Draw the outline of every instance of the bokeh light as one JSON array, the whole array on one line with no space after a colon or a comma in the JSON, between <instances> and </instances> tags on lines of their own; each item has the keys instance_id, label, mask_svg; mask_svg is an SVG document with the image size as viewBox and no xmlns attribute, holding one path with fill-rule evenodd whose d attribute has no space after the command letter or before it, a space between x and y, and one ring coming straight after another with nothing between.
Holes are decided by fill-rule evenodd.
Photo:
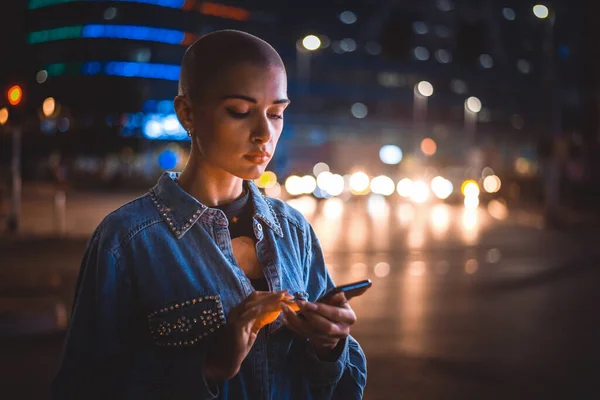
<instances>
[{"instance_id":1,"label":"bokeh light","mask_svg":"<svg viewBox=\"0 0 600 400\"><path fill-rule=\"evenodd\" d=\"M465 264L465 272L468 274L473 274L478 271L479 265L476 259L468 259Z\"/></svg>"},{"instance_id":2,"label":"bokeh light","mask_svg":"<svg viewBox=\"0 0 600 400\"><path fill-rule=\"evenodd\" d=\"M467 110L474 113L478 113L481 111L482 105L481 101L476 97L469 97L465 102L465 106Z\"/></svg>"},{"instance_id":3,"label":"bokeh light","mask_svg":"<svg viewBox=\"0 0 600 400\"><path fill-rule=\"evenodd\" d=\"M0 125L3 125L8 121L9 115L8 109L5 107L4 107L0 109Z\"/></svg>"},{"instance_id":4,"label":"bokeh light","mask_svg":"<svg viewBox=\"0 0 600 400\"><path fill-rule=\"evenodd\" d=\"M317 50L321 45L321 41L317 36L313 35L307 35L307 36L303 38L302 43L303 47L308 50L311 51Z\"/></svg>"},{"instance_id":5,"label":"bokeh light","mask_svg":"<svg viewBox=\"0 0 600 400\"><path fill-rule=\"evenodd\" d=\"M341 175L337 174L333 174L329 176L325 183L325 186L321 188L332 196L339 196L344 190L345 183L344 179Z\"/></svg>"},{"instance_id":6,"label":"bokeh light","mask_svg":"<svg viewBox=\"0 0 600 400\"><path fill-rule=\"evenodd\" d=\"M306 194L310 194L314 192L317 187L316 179L312 176L310 175L306 175L301 178L301 181L302 193Z\"/></svg>"},{"instance_id":7,"label":"bokeh light","mask_svg":"<svg viewBox=\"0 0 600 400\"><path fill-rule=\"evenodd\" d=\"M339 17L341 22L345 24L352 24L356 22L357 18L356 14L351 11L345 11L341 13Z\"/></svg>"},{"instance_id":8,"label":"bokeh light","mask_svg":"<svg viewBox=\"0 0 600 400\"><path fill-rule=\"evenodd\" d=\"M491 193L495 193L499 191L501 187L501 181L499 177L495 175L489 175L484 178L483 183L483 187L486 192Z\"/></svg>"},{"instance_id":9,"label":"bokeh light","mask_svg":"<svg viewBox=\"0 0 600 400\"><path fill-rule=\"evenodd\" d=\"M448 180L440 176L437 176L432 179L431 184L431 189L435 196L442 200L447 199L451 195L453 191L453 187L452 183Z\"/></svg>"},{"instance_id":10,"label":"bokeh light","mask_svg":"<svg viewBox=\"0 0 600 400\"><path fill-rule=\"evenodd\" d=\"M409 178L404 178L398 182L397 187L397 191L400 196L405 197L409 197L411 196L413 183L411 179Z\"/></svg>"},{"instance_id":11,"label":"bokeh light","mask_svg":"<svg viewBox=\"0 0 600 400\"><path fill-rule=\"evenodd\" d=\"M350 189L352 193L356 195L360 195L368 193L370 181L368 175L363 172L357 172L351 175L350 182Z\"/></svg>"},{"instance_id":12,"label":"bokeh light","mask_svg":"<svg viewBox=\"0 0 600 400\"><path fill-rule=\"evenodd\" d=\"M48 77L48 72L45 70L40 70L36 75L36 81L40 84L45 83Z\"/></svg>"},{"instance_id":13,"label":"bokeh light","mask_svg":"<svg viewBox=\"0 0 600 400\"><path fill-rule=\"evenodd\" d=\"M425 182L421 181L416 181L412 183L410 198L416 203L424 203L428 200L430 195L430 191L428 186Z\"/></svg>"},{"instance_id":14,"label":"bokeh light","mask_svg":"<svg viewBox=\"0 0 600 400\"><path fill-rule=\"evenodd\" d=\"M434 89L431 83L427 81L422 81L417 84L417 91L420 95L425 97L429 97L433 94L434 90Z\"/></svg>"},{"instance_id":15,"label":"bokeh light","mask_svg":"<svg viewBox=\"0 0 600 400\"><path fill-rule=\"evenodd\" d=\"M293 196L297 196L303 193L302 185L302 178L299 178L301 177L294 175L290 175L286 180L284 185L286 190L289 194Z\"/></svg>"},{"instance_id":16,"label":"bokeh light","mask_svg":"<svg viewBox=\"0 0 600 400\"><path fill-rule=\"evenodd\" d=\"M380 277L385 277L389 274L390 270L390 265L385 262L381 262L376 264L374 268L374 272L375 276Z\"/></svg>"},{"instance_id":17,"label":"bokeh light","mask_svg":"<svg viewBox=\"0 0 600 400\"><path fill-rule=\"evenodd\" d=\"M533 12L536 17L540 19L544 19L548 17L549 15L549 9L544 5L538 5L540 4L533 6Z\"/></svg>"},{"instance_id":18,"label":"bokeh light","mask_svg":"<svg viewBox=\"0 0 600 400\"><path fill-rule=\"evenodd\" d=\"M394 193L395 185L392 179L386 176L382 175L376 177L371 180L370 187L372 192L378 194L388 196Z\"/></svg>"},{"instance_id":19,"label":"bokeh light","mask_svg":"<svg viewBox=\"0 0 600 400\"><path fill-rule=\"evenodd\" d=\"M430 156L431 156L435 154L437 150L437 145L435 141L433 139L429 138L424 138L426 139L423 139L420 145L421 150L425 155Z\"/></svg>"},{"instance_id":20,"label":"bokeh light","mask_svg":"<svg viewBox=\"0 0 600 400\"><path fill-rule=\"evenodd\" d=\"M17 85L11 87L8 91L8 100L11 105L15 106L19 104L22 98L23 94L21 87Z\"/></svg>"},{"instance_id":21,"label":"bokeh light","mask_svg":"<svg viewBox=\"0 0 600 400\"><path fill-rule=\"evenodd\" d=\"M169 170L173 169L177 166L179 159L179 152L171 148L167 148L160 153L158 157L158 163L161 168L165 170Z\"/></svg>"},{"instance_id":22,"label":"bokeh light","mask_svg":"<svg viewBox=\"0 0 600 400\"><path fill-rule=\"evenodd\" d=\"M475 197L479 196L480 192L479 186L478 185L475 181L471 180L467 180L462 183L461 190L462 194L466 197Z\"/></svg>"},{"instance_id":23,"label":"bokeh light","mask_svg":"<svg viewBox=\"0 0 600 400\"><path fill-rule=\"evenodd\" d=\"M261 188L265 189L274 187L277 183L277 178L276 174L272 171L264 171L260 178L257 180L255 182L258 187Z\"/></svg>"},{"instance_id":24,"label":"bokeh light","mask_svg":"<svg viewBox=\"0 0 600 400\"><path fill-rule=\"evenodd\" d=\"M389 165L395 165L400 163L402 159L403 155L401 150L399 146L393 145L386 145L382 146L379 152L379 156L382 162Z\"/></svg>"},{"instance_id":25,"label":"bokeh light","mask_svg":"<svg viewBox=\"0 0 600 400\"><path fill-rule=\"evenodd\" d=\"M508 218L509 213L508 208L503 201L494 199L489 202L487 208L489 215L498 220L504 220Z\"/></svg>"},{"instance_id":26,"label":"bokeh light","mask_svg":"<svg viewBox=\"0 0 600 400\"><path fill-rule=\"evenodd\" d=\"M54 114L56 105L55 100L53 97L49 97L44 100L44 101L42 105L42 109L43 113L46 117L49 117Z\"/></svg>"},{"instance_id":27,"label":"bokeh light","mask_svg":"<svg viewBox=\"0 0 600 400\"><path fill-rule=\"evenodd\" d=\"M330 171L330 169L329 165L323 162L318 162L313 168L313 174L316 176L318 176L321 172Z\"/></svg>"},{"instance_id":28,"label":"bokeh light","mask_svg":"<svg viewBox=\"0 0 600 400\"><path fill-rule=\"evenodd\" d=\"M365 104L361 103L354 103L351 108L351 112L354 117L360 119L364 118L368 115L368 110Z\"/></svg>"}]
</instances>

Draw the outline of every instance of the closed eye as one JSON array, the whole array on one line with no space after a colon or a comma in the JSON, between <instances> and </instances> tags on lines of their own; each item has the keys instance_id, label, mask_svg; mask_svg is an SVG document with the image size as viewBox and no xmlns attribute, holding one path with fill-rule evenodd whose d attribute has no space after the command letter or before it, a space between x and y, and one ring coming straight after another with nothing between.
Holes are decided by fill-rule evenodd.
<instances>
[{"instance_id":1,"label":"closed eye","mask_svg":"<svg viewBox=\"0 0 600 400\"><path fill-rule=\"evenodd\" d=\"M242 119L248 116L250 113L249 111L244 113L240 113L230 109L227 109L228 112L233 118Z\"/></svg>"},{"instance_id":2,"label":"closed eye","mask_svg":"<svg viewBox=\"0 0 600 400\"><path fill-rule=\"evenodd\" d=\"M283 115L277 114L268 114L270 118L275 119L283 119Z\"/></svg>"}]
</instances>

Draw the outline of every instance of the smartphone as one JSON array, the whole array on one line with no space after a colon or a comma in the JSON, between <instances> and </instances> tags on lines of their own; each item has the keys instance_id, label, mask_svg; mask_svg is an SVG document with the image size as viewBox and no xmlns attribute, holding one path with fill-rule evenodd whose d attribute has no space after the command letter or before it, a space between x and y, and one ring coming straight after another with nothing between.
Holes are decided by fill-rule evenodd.
<instances>
[{"instance_id":1,"label":"smartphone","mask_svg":"<svg viewBox=\"0 0 600 400\"><path fill-rule=\"evenodd\" d=\"M365 293L372 285L372 281L368 279L343 285L333 288L320 298L316 301L322 303L327 303L332 297L341 292L344 293L347 300L350 300L351 298L359 296Z\"/></svg>"}]
</instances>

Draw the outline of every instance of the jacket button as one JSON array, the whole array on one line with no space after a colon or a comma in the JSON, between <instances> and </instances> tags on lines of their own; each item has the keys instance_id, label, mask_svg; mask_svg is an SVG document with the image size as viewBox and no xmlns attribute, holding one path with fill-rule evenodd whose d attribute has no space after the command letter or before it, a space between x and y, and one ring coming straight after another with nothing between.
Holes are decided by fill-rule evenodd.
<instances>
[{"instance_id":1,"label":"jacket button","mask_svg":"<svg viewBox=\"0 0 600 400\"><path fill-rule=\"evenodd\" d=\"M259 224L258 223L257 228L260 232L261 231L263 230L262 226L263 225Z\"/></svg>"}]
</instances>

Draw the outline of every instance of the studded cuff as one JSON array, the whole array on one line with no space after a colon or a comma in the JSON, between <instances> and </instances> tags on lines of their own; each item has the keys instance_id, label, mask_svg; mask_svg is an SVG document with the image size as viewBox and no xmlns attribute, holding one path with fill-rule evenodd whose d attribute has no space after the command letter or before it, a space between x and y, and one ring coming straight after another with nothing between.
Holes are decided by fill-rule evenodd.
<instances>
[{"instance_id":1,"label":"studded cuff","mask_svg":"<svg viewBox=\"0 0 600 400\"><path fill-rule=\"evenodd\" d=\"M213 333L225 324L226 320L219 295L207 295L197 297L169 305L155 311L148 315L148 324L151 337L157 345L169 347L192 346Z\"/></svg>"}]
</instances>

